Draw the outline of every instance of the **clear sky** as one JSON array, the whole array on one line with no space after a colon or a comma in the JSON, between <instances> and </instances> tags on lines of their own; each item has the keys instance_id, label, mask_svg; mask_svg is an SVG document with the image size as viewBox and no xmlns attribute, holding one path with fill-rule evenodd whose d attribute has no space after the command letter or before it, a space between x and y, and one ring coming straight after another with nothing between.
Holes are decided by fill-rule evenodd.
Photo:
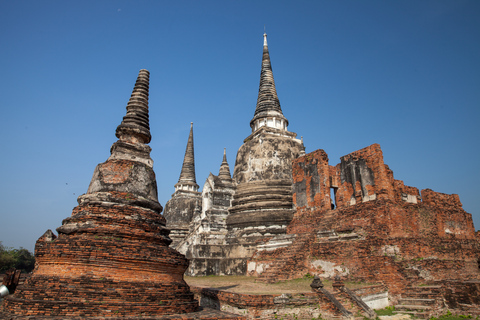
<instances>
[{"instance_id":1,"label":"clear sky","mask_svg":"<svg viewBox=\"0 0 480 320\"><path fill-rule=\"evenodd\" d=\"M232 173L237 150L251 131L249 123L254 113L258 90L265 24L276 88L284 114L290 122L289 130L303 137L308 152L324 148L333 166L339 162L339 157L374 143L381 144L385 162L394 171L394 177L420 189L429 188L439 192L459 194L465 210L473 215L476 229L480 229L480 150L480 1L443 0L382 1L95 1L0 1L0 100L2 124L0 128L0 241L7 246L33 249L35 241L48 229L55 230L77 204L76 198L86 192L95 166L108 158L110 146L116 141L115 130L121 121L139 70L144 68L150 71L150 116L152 157L157 178L160 204L164 205L171 196L179 176L191 122L193 121L197 183L202 187L210 171L217 175L225 147Z\"/></svg>"}]
</instances>

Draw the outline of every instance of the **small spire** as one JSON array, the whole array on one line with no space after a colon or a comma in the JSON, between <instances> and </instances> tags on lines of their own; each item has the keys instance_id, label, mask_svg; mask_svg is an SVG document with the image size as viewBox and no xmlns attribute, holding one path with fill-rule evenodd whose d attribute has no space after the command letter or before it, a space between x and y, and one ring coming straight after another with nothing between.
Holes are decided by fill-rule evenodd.
<instances>
[{"instance_id":1,"label":"small spire","mask_svg":"<svg viewBox=\"0 0 480 320\"><path fill-rule=\"evenodd\" d=\"M231 180L231 175L229 167L226 156L226 148L224 148L224 151L222 163L220 167L219 173L218 177L222 180Z\"/></svg>"},{"instance_id":2,"label":"small spire","mask_svg":"<svg viewBox=\"0 0 480 320\"><path fill-rule=\"evenodd\" d=\"M180 175L178 182L175 186L177 188L183 186L193 186L194 191L198 191L199 186L196 182L195 171L194 151L193 132L193 122L191 122L191 126L186 148L184 159Z\"/></svg>"},{"instance_id":3,"label":"small spire","mask_svg":"<svg viewBox=\"0 0 480 320\"><path fill-rule=\"evenodd\" d=\"M264 42L263 46L266 47L268 46L267 41L267 36L266 32L263 34L264 38Z\"/></svg>"}]
</instances>

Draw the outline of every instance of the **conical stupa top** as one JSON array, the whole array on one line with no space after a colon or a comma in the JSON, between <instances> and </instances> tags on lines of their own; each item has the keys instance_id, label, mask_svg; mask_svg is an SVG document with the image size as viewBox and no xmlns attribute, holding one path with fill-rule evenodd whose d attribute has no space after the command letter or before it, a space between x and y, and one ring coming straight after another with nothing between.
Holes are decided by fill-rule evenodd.
<instances>
[{"instance_id":1,"label":"conical stupa top","mask_svg":"<svg viewBox=\"0 0 480 320\"><path fill-rule=\"evenodd\" d=\"M127 111L121 123L116 129L116 135L118 139L111 147L109 160L131 160L141 162L153 168L153 162L150 156L151 148L147 145L151 140L151 136L149 126L149 112L148 107L149 85L149 72L143 68L139 73L129 101L126 107Z\"/></svg>"},{"instance_id":2,"label":"conical stupa top","mask_svg":"<svg viewBox=\"0 0 480 320\"><path fill-rule=\"evenodd\" d=\"M127 105L127 111L121 123L116 130L117 141L113 143L110 150L111 154L107 161L100 164L96 167L90 184L86 194L78 197L79 205L85 201L102 201L125 204L133 201L136 206L152 209L160 213L162 208L158 201L156 178L153 169L153 161L150 156L151 147L146 144L151 140L148 118L148 98L149 72L145 70L140 70L130 99ZM129 193L128 199L122 198L122 193Z\"/></svg>"},{"instance_id":3,"label":"conical stupa top","mask_svg":"<svg viewBox=\"0 0 480 320\"><path fill-rule=\"evenodd\" d=\"M126 108L127 112L123 119L122 123L116 128L116 136L123 141L147 143L151 142L151 137L149 125L148 105L149 87L149 71L142 69L140 71L129 101Z\"/></svg>"},{"instance_id":4,"label":"conical stupa top","mask_svg":"<svg viewBox=\"0 0 480 320\"><path fill-rule=\"evenodd\" d=\"M226 150L224 147L224 151L223 160L221 164L218 177L222 180L232 180L231 175L228 163L226 157Z\"/></svg>"},{"instance_id":5,"label":"conical stupa top","mask_svg":"<svg viewBox=\"0 0 480 320\"><path fill-rule=\"evenodd\" d=\"M278 120L283 119L288 126L288 121L283 115L278 97L276 91L270 59L269 54L267 40L267 34L264 32L264 39L262 63L259 89L255 113L253 118L250 123L250 126L254 129L256 121L262 119L266 120L267 117L271 118L275 117Z\"/></svg>"},{"instance_id":6,"label":"conical stupa top","mask_svg":"<svg viewBox=\"0 0 480 320\"><path fill-rule=\"evenodd\" d=\"M187 190L192 190L192 188L183 188L188 185L193 187L193 191L197 191L199 187L196 182L195 171L194 151L193 134L193 122L191 122L191 126L187 144L183 163L178 183L175 186L177 190L179 188Z\"/></svg>"}]
</instances>

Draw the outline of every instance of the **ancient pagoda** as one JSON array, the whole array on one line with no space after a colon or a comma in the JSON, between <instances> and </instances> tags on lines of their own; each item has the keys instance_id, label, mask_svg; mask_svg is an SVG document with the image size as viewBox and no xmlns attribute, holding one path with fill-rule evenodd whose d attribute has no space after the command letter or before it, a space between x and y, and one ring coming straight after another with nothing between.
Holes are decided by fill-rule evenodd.
<instances>
[{"instance_id":1,"label":"ancient pagoda","mask_svg":"<svg viewBox=\"0 0 480 320\"><path fill-rule=\"evenodd\" d=\"M126 108L128 112L116 130L117 141L111 146L111 155L107 161L97 166L87 192L78 198L79 204L57 230L57 237L49 229L37 242L35 248L36 266L31 277L10 296L5 299L0 314L0 318L13 319L28 318L32 316L36 319L103 318L125 318L172 319L167 315L182 314L181 319L230 319L229 315L207 314L203 311L197 312L198 304L182 277L188 265L186 258L170 247L169 231L165 226L165 220L161 214L162 208L157 199L157 186L148 144L151 140L148 111L149 71L141 70Z\"/></svg>"},{"instance_id":2,"label":"ancient pagoda","mask_svg":"<svg viewBox=\"0 0 480 320\"><path fill-rule=\"evenodd\" d=\"M202 202L201 211L196 211L191 221L189 233L182 242L180 242L176 249L180 252L186 255L190 263L189 267L186 272L187 275L202 275L217 274L224 275L243 274L243 270L238 270L237 263L229 264L225 263L232 252L232 246L225 244L225 240L227 233L226 221L235 190L235 186L231 177L230 170L226 156L226 151L224 148L223 158L220 166L218 176L210 173L206 180L202 190Z\"/></svg>"},{"instance_id":3,"label":"ancient pagoda","mask_svg":"<svg viewBox=\"0 0 480 320\"><path fill-rule=\"evenodd\" d=\"M190 221L188 234L182 234L183 238L176 247L180 252L185 254L191 263L186 274L193 275L235 275L247 273L247 263L257 249L257 245L265 239L286 234L287 226L294 214L292 186L292 161L302 155L305 149L301 140L296 138L296 133L288 131L288 120L283 114L275 86L266 35L264 33L263 52L258 95L254 116L250 122L251 133L244 141L237 154L233 176L231 179L225 152L218 176L210 174L203 188L201 208L178 201L175 193L167 205L168 209L165 214L168 224L177 229L178 222ZM176 205L175 210L182 213L171 214L170 201Z\"/></svg>"},{"instance_id":4,"label":"ancient pagoda","mask_svg":"<svg viewBox=\"0 0 480 320\"><path fill-rule=\"evenodd\" d=\"M266 235L270 236L285 233L287 224L291 221L294 211L292 197L292 161L301 155L305 151L302 141L296 138L296 133L288 131L288 120L283 114L277 94L270 59L266 34L264 34L263 54L258 95L254 116L250 123L252 133L244 140L244 144L238 149L233 177L236 187L236 191L227 221L230 236L232 243L236 243L239 239L250 243Z\"/></svg>"},{"instance_id":5,"label":"ancient pagoda","mask_svg":"<svg viewBox=\"0 0 480 320\"><path fill-rule=\"evenodd\" d=\"M167 226L171 231L170 237L173 241L171 246L176 249L178 244L185 238L189 231L189 227L195 212L199 213L201 210L201 194L198 190L199 186L196 182L195 167L193 129L193 123L191 123L190 131L188 139L183 163L179 179L175 186L175 191L170 200L166 203L165 207L164 216L167 222Z\"/></svg>"}]
</instances>

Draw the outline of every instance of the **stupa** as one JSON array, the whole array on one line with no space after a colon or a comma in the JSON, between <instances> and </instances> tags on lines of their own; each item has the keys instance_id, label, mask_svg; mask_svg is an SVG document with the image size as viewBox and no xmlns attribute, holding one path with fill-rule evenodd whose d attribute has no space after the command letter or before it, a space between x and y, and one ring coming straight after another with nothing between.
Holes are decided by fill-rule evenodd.
<instances>
[{"instance_id":1,"label":"stupa","mask_svg":"<svg viewBox=\"0 0 480 320\"><path fill-rule=\"evenodd\" d=\"M201 205L202 199L201 194L198 190L200 186L196 183L194 149L193 128L193 123L191 123L190 130L179 180L175 185L175 191L172 195L172 198L165 204L164 216L167 222L167 227L171 232L170 237L172 240L171 248L172 247L178 250L178 244L185 238L189 231L191 221L195 213L199 214L201 210Z\"/></svg>"},{"instance_id":2,"label":"stupa","mask_svg":"<svg viewBox=\"0 0 480 320\"><path fill-rule=\"evenodd\" d=\"M288 120L283 114L275 86L268 47L266 32L264 38L262 62L258 96L254 116L250 122L252 133L244 140L244 144L238 149L233 176L233 180L236 184L236 190L227 221L231 243L246 242L252 243L263 237L286 233L286 227L291 220L295 211L293 206L292 193L292 161L304 153L305 149L301 140L296 138L296 133L288 131Z\"/></svg>"},{"instance_id":3,"label":"stupa","mask_svg":"<svg viewBox=\"0 0 480 320\"><path fill-rule=\"evenodd\" d=\"M223 319L238 318L204 311L198 312L198 304L182 276L189 265L185 257L170 247L169 231L165 226L165 220L161 214L162 208L157 198L157 186L148 144L151 140L148 111L149 75L148 70L140 70L133 92L126 108L128 112L116 130L117 141L111 146L111 155L106 162L99 164L95 170L87 193L77 198L79 204L57 230L58 236L49 230L37 241L35 248L36 266L31 277L13 295L6 298L0 312L2 319L26 319L32 316L36 319L122 318L179 319L173 314L182 314L181 319Z\"/></svg>"}]
</instances>

